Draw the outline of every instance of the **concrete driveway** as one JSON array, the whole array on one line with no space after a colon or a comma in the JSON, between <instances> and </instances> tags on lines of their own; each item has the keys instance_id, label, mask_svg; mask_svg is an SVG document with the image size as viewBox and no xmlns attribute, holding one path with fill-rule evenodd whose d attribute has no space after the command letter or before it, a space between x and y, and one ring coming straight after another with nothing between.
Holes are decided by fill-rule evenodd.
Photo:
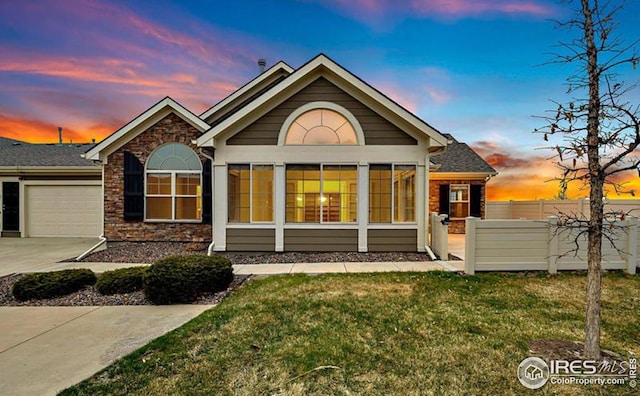
<instances>
[{"instance_id":1,"label":"concrete driveway","mask_svg":"<svg viewBox=\"0 0 640 396\"><path fill-rule=\"evenodd\" d=\"M49 268L55 263L61 260L76 257L87 250L98 242L98 238L0 238L0 277L12 273L42 271Z\"/></svg>"},{"instance_id":2,"label":"concrete driveway","mask_svg":"<svg viewBox=\"0 0 640 396\"><path fill-rule=\"evenodd\" d=\"M206 305L173 305L169 306L56 307L0 307L0 393L8 395L52 395L89 377L119 358L133 351L165 333L182 325L211 307Z\"/></svg>"}]
</instances>

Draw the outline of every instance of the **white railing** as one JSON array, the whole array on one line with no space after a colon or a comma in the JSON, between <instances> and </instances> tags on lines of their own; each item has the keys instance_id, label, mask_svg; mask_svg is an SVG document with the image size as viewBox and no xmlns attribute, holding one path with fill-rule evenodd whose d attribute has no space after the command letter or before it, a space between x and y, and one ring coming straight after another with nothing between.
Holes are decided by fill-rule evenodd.
<instances>
[{"instance_id":1,"label":"white railing","mask_svg":"<svg viewBox=\"0 0 640 396\"><path fill-rule=\"evenodd\" d=\"M440 215L434 212L433 212L430 219L431 229L431 247L436 255L442 260L448 260L448 215Z\"/></svg>"},{"instance_id":2,"label":"white railing","mask_svg":"<svg viewBox=\"0 0 640 396\"><path fill-rule=\"evenodd\" d=\"M576 240L576 236L583 230L565 228L558 225L558 219L552 216L544 220L483 220L471 217L466 218L465 253L465 272L470 275L478 271L511 271L542 270L554 273L560 270L587 270L586 233ZM602 268L609 270L623 270L628 273L636 274L636 266L640 266L640 238L638 230L638 218L628 216L626 219L609 224L609 238L603 238L602 253Z\"/></svg>"},{"instance_id":3,"label":"white railing","mask_svg":"<svg viewBox=\"0 0 640 396\"><path fill-rule=\"evenodd\" d=\"M588 217L589 209L589 199L581 200L546 200L524 201L487 201L485 219L517 219L542 220L550 216L556 215L560 212L578 214L582 214ZM640 216L640 199L634 199L632 200L605 200L605 212L614 211L624 213L628 213L636 217Z\"/></svg>"}]
</instances>

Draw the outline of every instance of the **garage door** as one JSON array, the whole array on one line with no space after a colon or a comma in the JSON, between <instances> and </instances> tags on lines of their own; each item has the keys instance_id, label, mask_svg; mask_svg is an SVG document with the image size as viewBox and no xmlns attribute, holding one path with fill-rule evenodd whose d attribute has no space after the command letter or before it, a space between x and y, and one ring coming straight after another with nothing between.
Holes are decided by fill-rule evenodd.
<instances>
[{"instance_id":1,"label":"garage door","mask_svg":"<svg viewBox=\"0 0 640 396\"><path fill-rule=\"evenodd\" d=\"M98 237L101 233L101 187L97 185L64 186L54 185L31 185L25 187L25 211L26 233L28 237Z\"/></svg>"}]
</instances>

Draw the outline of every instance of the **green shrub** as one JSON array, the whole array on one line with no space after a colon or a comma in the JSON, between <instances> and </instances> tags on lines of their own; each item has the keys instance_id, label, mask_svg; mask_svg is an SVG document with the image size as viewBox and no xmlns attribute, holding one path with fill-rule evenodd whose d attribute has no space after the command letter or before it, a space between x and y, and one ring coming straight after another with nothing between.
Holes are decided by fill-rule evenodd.
<instances>
[{"instance_id":1,"label":"green shrub","mask_svg":"<svg viewBox=\"0 0 640 396\"><path fill-rule=\"evenodd\" d=\"M143 286L143 277L147 269L146 265L134 267L122 268L104 272L104 273L99 276L95 286L98 292L104 295L127 293L142 290Z\"/></svg>"},{"instance_id":2,"label":"green shrub","mask_svg":"<svg viewBox=\"0 0 640 396\"><path fill-rule=\"evenodd\" d=\"M34 273L28 274L18 280L14 285L12 289L12 293L15 298L20 301L24 301L32 299L44 299L57 297L73 293L88 285L96 284L96 276L90 269L69 269L65 270L42 273Z\"/></svg>"},{"instance_id":3,"label":"green shrub","mask_svg":"<svg viewBox=\"0 0 640 396\"><path fill-rule=\"evenodd\" d=\"M214 292L225 290L233 279L233 271L230 260L221 256L186 255L167 257L157 261L149 267L144 276L144 293L149 300L156 304L165 304L191 302L204 292Z\"/></svg>"}]
</instances>

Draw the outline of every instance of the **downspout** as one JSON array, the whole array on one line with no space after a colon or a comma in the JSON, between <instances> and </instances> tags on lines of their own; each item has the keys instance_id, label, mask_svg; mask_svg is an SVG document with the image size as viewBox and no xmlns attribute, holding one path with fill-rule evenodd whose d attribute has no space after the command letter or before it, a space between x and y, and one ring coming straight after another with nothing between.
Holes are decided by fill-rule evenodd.
<instances>
[{"instance_id":1,"label":"downspout","mask_svg":"<svg viewBox=\"0 0 640 396\"><path fill-rule=\"evenodd\" d=\"M79 261L81 260L107 241L107 238L103 235L105 234L101 234L99 237L99 242L82 254L75 258L75 261Z\"/></svg>"},{"instance_id":2,"label":"downspout","mask_svg":"<svg viewBox=\"0 0 640 396\"><path fill-rule=\"evenodd\" d=\"M212 240L207 249L207 255L211 257L213 253L213 249L215 245L215 239L213 233L213 228L214 230L213 223L213 213L214 209L212 204L211 212L212 224ZM211 156L205 153L203 149L200 146L199 150L200 154L205 157L211 161L211 166L213 167L214 158ZM212 183L212 199L213 197L213 181ZM212 171L211 175L213 176L213 168Z\"/></svg>"}]
</instances>

